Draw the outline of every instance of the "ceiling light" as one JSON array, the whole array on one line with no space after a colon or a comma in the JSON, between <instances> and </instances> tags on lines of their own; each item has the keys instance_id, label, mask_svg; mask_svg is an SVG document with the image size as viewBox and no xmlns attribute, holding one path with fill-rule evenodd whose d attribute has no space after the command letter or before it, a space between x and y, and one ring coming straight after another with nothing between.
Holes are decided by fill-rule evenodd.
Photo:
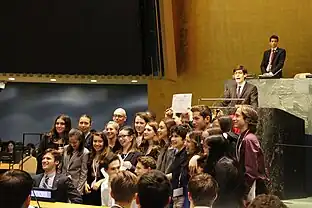
<instances>
[{"instance_id":1,"label":"ceiling light","mask_svg":"<svg viewBox=\"0 0 312 208\"><path fill-rule=\"evenodd\" d=\"M53 78L54 79L50 79L51 82L55 82L57 80Z\"/></svg>"},{"instance_id":2,"label":"ceiling light","mask_svg":"<svg viewBox=\"0 0 312 208\"><path fill-rule=\"evenodd\" d=\"M14 77L10 77L9 79L8 77L8 80L13 81L16 79Z\"/></svg>"},{"instance_id":3,"label":"ceiling light","mask_svg":"<svg viewBox=\"0 0 312 208\"><path fill-rule=\"evenodd\" d=\"M98 81L96 80L90 80L90 82L95 83Z\"/></svg>"},{"instance_id":4,"label":"ceiling light","mask_svg":"<svg viewBox=\"0 0 312 208\"><path fill-rule=\"evenodd\" d=\"M132 83L137 83L139 81L137 80L131 80Z\"/></svg>"}]
</instances>

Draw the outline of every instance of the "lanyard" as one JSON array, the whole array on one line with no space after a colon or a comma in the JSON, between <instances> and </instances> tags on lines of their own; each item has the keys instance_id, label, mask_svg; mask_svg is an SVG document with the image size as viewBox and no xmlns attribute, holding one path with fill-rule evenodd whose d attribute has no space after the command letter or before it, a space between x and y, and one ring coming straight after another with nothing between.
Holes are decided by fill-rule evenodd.
<instances>
[{"instance_id":1,"label":"lanyard","mask_svg":"<svg viewBox=\"0 0 312 208\"><path fill-rule=\"evenodd\" d=\"M92 163L93 173L94 173L95 181L97 178L97 172L99 164L97 160L94 159Z\"/></svg>"},{"instance_id":2,"label":"lanyard","mask_svg":"<svg viewBox=\"0 0 312 208\"><path fill-rule=\"evenodd\" d=\"M126 153L128 154L121 154L121 157L123 161L127 158L130 152ZM123 157L123 155L124 155L124 156Z\"/></svg>"}]
</instances>

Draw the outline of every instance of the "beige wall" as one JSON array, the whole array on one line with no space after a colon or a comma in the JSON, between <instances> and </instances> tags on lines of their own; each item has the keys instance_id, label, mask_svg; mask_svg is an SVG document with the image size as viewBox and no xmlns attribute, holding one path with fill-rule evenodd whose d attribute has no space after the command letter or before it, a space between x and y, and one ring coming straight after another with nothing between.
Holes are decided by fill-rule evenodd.
<instances>
[{"instance_id":1,"label":"beige wall","mask_svg":"<svg viewBox=\"0 0 312 208\"><path fill-rule=\"evenodd\" d=\"M173 19L176 55L176 62L178 74L176 81L156 80L149 81L148 87L149 103L149 108L157 113L158 117L162 116L163 110L170 105L173 93L192 92L194 97L193 102L197 104L197 99L201 97L220 97L223 92L223 82L231 77L231 69L238 64L242 64L246 66L250 73L260 73L259 67L263 52L268 46L268 39L271 34L276 34L280 36L280 46L287 49L287 57L284 72L284 77L291 77L300 72L312 72L312 29L311 25L312 15L312 0L293 1L277 0L273 1L267 0L229 0L225 1L217 0L167 0L172 2L172 8ZM162 19L164 25L167 19Z\"/></svg>"}]
</instances>

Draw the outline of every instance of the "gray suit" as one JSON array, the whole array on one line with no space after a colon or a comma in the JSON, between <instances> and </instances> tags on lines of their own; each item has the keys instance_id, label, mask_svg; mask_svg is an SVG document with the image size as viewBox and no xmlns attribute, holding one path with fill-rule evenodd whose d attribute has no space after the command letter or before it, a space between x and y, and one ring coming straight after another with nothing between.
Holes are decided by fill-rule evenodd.
<instances>
[{"instance_id":1,"label":"gray suit","mask_svg":"<svg viewBox=\"0 0 312 208\"><path fill-rule=\"evenodd\" d=\"M88 171L87 164L89 157L89 152L87 148L84 148L83 152L79 153L75 152L71 157L67 153L68 144L65 148L63 159L62 169L62 173L68 176L70 176L74 185L81 194L83 193L85 184L87 179L87 173Z\"/></svg>"},{"instance_id":2,"label":"gray suit","mask_svg":"<svg viewBox=\"0 0 312 208\"><path fill-rule=\"evenodd\" d=\"M66 202L70 201L72 203L82 203L82 198L80 194L72 183L72 180L67 176L63 174L59 174L57 172L54 178L52 189L56 189L55 200L58 202ZM41 181L44 175L43 173L36 175L33 177L34 181L34 187L39 187Z\"/></svg>"}]
</instances>

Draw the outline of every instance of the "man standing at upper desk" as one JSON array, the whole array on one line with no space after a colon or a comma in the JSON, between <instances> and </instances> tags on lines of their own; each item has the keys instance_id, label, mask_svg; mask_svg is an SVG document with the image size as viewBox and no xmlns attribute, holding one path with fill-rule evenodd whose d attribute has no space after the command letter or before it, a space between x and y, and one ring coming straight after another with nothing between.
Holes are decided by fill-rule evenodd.
<instances>
[{"instance_id":1,"label":"man standing at upper desk","mask_svg":"<svg viewBox=\"0 0 312 208\"><path fill-rule=\"evenodd\" d=\"M267 76L271 76L275 78L282 78L282 68L283 68L286 57L286 50L282 48L279 48L278 45L279 37L275 35L272 35L269 40L271 49L265 51L263 57L261 64L261 70L262 74Z\"/></svg>"},{"instance_id":2,"label":"man standing at upper desk","mask_svg":"<svg viewBox=\"0 0 312 208\"><path fill-rule=\"evenodd\" d=\"M235 107L235 105L239 105L243 104L246 105L250 105L255 108L258 107L258 93L257 88L256 86L249 83L245 80L248 74L247 69L240 65L234 69L233 70L233 76L235 80L235 83L229 83L226 88L224 92L224 98L231 98L235 99L240 98L245 100L226 100L221 103L222 106L227 107Z\"/></svg>"}]
</instances>

